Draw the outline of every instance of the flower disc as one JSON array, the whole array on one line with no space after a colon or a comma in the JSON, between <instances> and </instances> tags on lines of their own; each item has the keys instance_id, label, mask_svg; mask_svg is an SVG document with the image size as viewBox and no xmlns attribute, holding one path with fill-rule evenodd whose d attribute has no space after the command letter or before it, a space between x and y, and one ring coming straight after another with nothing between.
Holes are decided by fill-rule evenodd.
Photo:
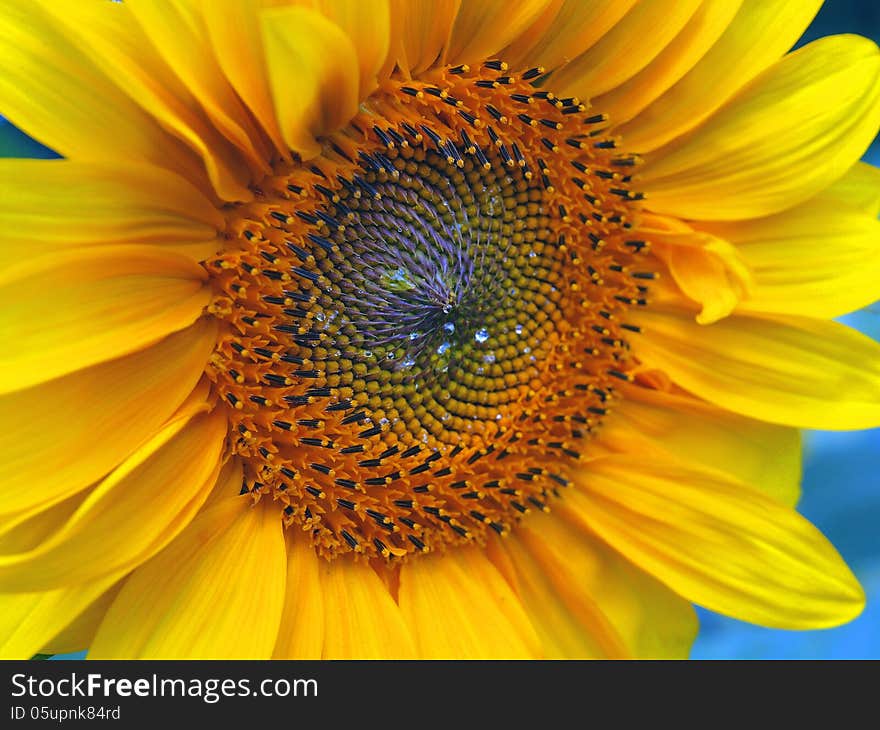
<instances>
[{"instance_id":1,"label":"flower disc","mask_svg":"<svg viewBox=\"0 0 880 730\"><path fill-rule=\"evenodd\" d=\"M228 210L230 251L207 263L217 294L212 308L228 325L212 360L212 376L229 407L237 438L234 449L247 465L245 488L258 496L269 493L281 501L288 520L311 531L315 545L327 556L353 551L396 557L484 537L488 528L500 533L529 509L545 510L552 494L569 483L568 469L589 449L588 440L615 399L614 380L626 380L630 306L644 304L645 282L653 277L637 261L645 244L629 235L639 195L630 191L628 172L636 161L595 129L604 120L573 98L560 99L530 83L543 72L532 68L514 79L494 60L477 73L463 66L446 68L417 83L388 82L344 131L327 139L322 156L304 165L278 165L260 186L257 201Z\"/></svg>"}]
</instances>

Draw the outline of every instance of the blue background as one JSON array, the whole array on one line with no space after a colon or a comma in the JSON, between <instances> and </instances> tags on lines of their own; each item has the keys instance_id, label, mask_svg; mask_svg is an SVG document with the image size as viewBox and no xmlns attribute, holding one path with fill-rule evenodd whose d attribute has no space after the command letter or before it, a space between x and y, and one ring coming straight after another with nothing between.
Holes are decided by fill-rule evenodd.
<instances>
[{"instance_id":1,"label":"blue background","mask_svg":"<svg viewBox=\"0 0 880 730\"><path fill-rule=\"evenodd\" d=\"M830 538L859 578L868 594L868 606L860 618L843 627L823 631L793 632L767 629L746 624L700 609L701 630L691 657L703 659L750 658L880 658L880 429L854 433L806 432L805 439L803 497L798 509ZM880 4L875 0L828 0L800 43L837 33L858 33L880 42ZM0 157L55 157L53 153L27 137L0 118ZM880 341L880 303L846 317L841 320ZM869 162L880 167L880 142L875 142L864 158Z\"/></svg>"}]
</instances>

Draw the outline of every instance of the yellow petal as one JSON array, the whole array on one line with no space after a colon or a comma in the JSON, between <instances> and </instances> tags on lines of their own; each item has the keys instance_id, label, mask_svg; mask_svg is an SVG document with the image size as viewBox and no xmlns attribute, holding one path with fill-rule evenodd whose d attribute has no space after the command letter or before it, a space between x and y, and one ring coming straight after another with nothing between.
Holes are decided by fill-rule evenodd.
<instances>
[{"instance_id":1,"label":"yellow petal","mask_svg":"<svg viewBox=\"0 0 880 730\"><path fill-rule=\"evenodd\" d=\"M335 24L319 13L302 7L282 7L264 10L260 16L262 36L276 116L287 145L306 159L316 156L321 148L317 138L329 134L347 123L356 114L358 103L358 75L351 72L359 66L356 51L349 37Z\"/></svg>"},{"instance_id":2,"label":"yellow petal","mask_svg":"<svg viewBox=\"0 0 880 730\"><path fill-rule=\"evenodd\" d=\"M305 533L294 526L287 528L287 568L286 597L277 639L272 658L283 659L321 659L324 641L324 602L319 575L321 560L316 554Z\"/></svg>"},{"instance_id":3,"label":"yellow petal","mask_svg":"<svg viewBox=\"0 0 880 730\"><path fill-rule=\"evenodd\" d=\"M422 556L401 567L399 604L422 657L436 659L496 659L533 658L540 655L540 642L517 597L482 551L476 548L457 548L444 554Z\"/></svg>"},{"instance_id":4,"label":"yellow petal","mask_svg":"<svg viewBox=\"0 0 880 730\"><path fill-rule=\"evenodd\" d=\"M478 65L484 60L498 57L499 52L536 21L550 4L550 0L529 0L513 3L502 0L463 0L456 16L448 46L445 50L444 57L446 63Z\"/></svg>"},{"instance_id":5,"label":"yellow petal","mask_svg":"<svg viewBox=\"0 0 880 730\"><path fill-rule=\"evenodd\" d=\"M742 0L704 0L682 30L653 60L629 80L592 100L594 110L606 113L613 125L619 125L632 119L691 70L721 36L740 8Z\"/></svg>"},{"instance_id":6,"label":"yellow petal","mask_svg":"<svg viewBox=\"0 0 880 730\"><path fill-rule=\"evenodd\" d=\"M216 129L244 155L256 177L270 173L268 148L245 107L226 78L214 54L199 0L171 3L130 0L126 4L142 30L193 97L197 100Z\"/></svg>"},{"instance_id":7,"label":"yellow petal","mask_svg":"<svg viewBox=\"0 0 880 730\"><path fill-rule=\"evenodd\" d=\"M37 505L55 504L98 480L156 432L193 389L205 367L216 337L216 325L209 320L202 320L190 328L167 338L147 349L29 389L0 397L0 422L9 425L0 431L0 460L7 472L0 482L0 513L9 514Z\"/></svg>"},{"instance_id":8,"label":"yellow petal","mask_svg":"<svg viewBox=\"0 0 880 730\"><path fill-rule=\"evenodd\" d=\"M67 248L113 243L151 244L189 256L198 262L218 251L217 233L224 227L223 217L204 195L176 174L160 168L128 162L123 166L115 163L57 160L3 159L0 163L0 264L5 269L20 261L24 251L30 256L57 252Z\"/></svg>"},{"instance_id":9,"label":"yellow petal","mask_svg":"<svg viewBox=\"0 0 880 730\"><path fill-rule=\"evenodd\" d=\"M455 18L461 4L461 0L390 0L391 16L391 36L389 54L385 67L380 75L389 75L396 65L406 77L416 76L434 65L440 57L448 43Z\"/></svg>"},{"instance_id":10,"label":"yellow petal","mask_svg":"<svg viewBox=\"0 0 880 730\"><path fill-rule=\"evenodd\" d=\"M233 497L241 495L244 481L243 476L243 465L241 459L236 457L232 457L227 459L220 471L215 484L205 503L205 508L210 506L229 497Z\"/></svg>"},{"instance_id":11,"label":"yellow petal","mask_svg":"<svg viewBox=\"0 0 880 730\"><path fill-rule=\"evenodd\" d=\"M324 618L324 639L322 657L326 659L401 659L416 658L415 645L400 610L383 582L369 565L346 558L331 561L321 561L319 569L320 589L323 596Z\"/></svg>"},{"instance_id":12,"label":"yellow petal","mask_svg":"<svg viewBox=\"0 0 880 730\"><path fill-rule=\"evenodd\" d=\"M41 0L43 6L53 17L54 24L97 65L116 86L123 91L201 160L218 196L225 200L250 200L253 196L247 185L252 177L240 150L216 129L193 95L186 88L139 25L127 3L54 3ZM177 170L176 161L173 157L169 166ZM176 148L166 145L169 153ZM94 119L90 128L94 134Z\"/></svg>"},{"instance_id":13,"label":"yellow petal","mask_svg":"<svg viewBox=\"0 0 880 730\"><path fill-rule=\"evenodd\" d=\"M645 330L638 342L638 357L650 367L661 369L682 387L719 406L753 418L796 427L838 430L871 428L880 425L880 344L838 323L791 316L777 318L736 315L709 326L698 326L686 314L654 309L638 313L637 319Z\"/></svg>"},{"instance_id":14,"label":"yellow petal","mask_svg":"<svg viewBox=\"0 0 880 730\"><path fill-rule=\"evenodd\" d=\"M40 653L49 654L65 654L83 651L88 649L106 612L121 588L121 582L114 585L97 599L81 613L73 619L73 621L41 648Z\"/></svg>"},{"instance_id":15,"label":"yellow petal","mask_svg":"<svg viewBox=\"0 0 880 730\"><path fill-rule=\"evenodd\" d=\"M541 645L543 656L549 659L599 659L632 657L624 641L588 591L579 591L578 583L564 591L559 591L554 583L548 570L537 562L522 540L524 527L517 527L514 533L502 539L490 539L487 546L487 554L509 582L520 601L533 626Z\"/></svg>"},{"instance_id":16,"label":"yellow petal","mask_svg":"<svg viewBox=\"0 0 880 730\"><path fill-rule=\"evenodd\" d=\"M388 55L390 38L390 11L388 0L372 0L368 3L361 0L305 0L305 4L315 7L320 13L331 20L345 32L356 51L360 70L359 99L363 100L377 87L377 74L384 64Z\"/></svg>"},{"instance_id":17,"label":"yellow petal","mask_svg":"<svg viewBox=\"0 0 880 730\"><path fill-rule=\"evenodd\" d=\"M3 114L31 136L68 158L113 161L118 165L118 160L149 161L159 165L168 165L186 174L187 179L197 179L200 175L195 158L103 73L87 56L86 50L63 33L60 27L46 12L46 7L29 0L10 0L0 5L0 59L4 72L0 77L0 104ZM64 3L65 10L72 4Z\"/></svg>"},{"instance_id":18,"label":"yellow petal","mask_svg":"<svg viewBox=\"0 0 880 730\"><path fill-rule=\"evenodd\" d=\"M831 36L817 41L791 54L765 72L694 132L655 152L640 172L640 187L647 194L651 211L693 219L736 220L771 214L802 202L845 174L870 144L880 124L880 53L872 41L856 36Z\"/></svg>"},{"instance_id":19,"label":"yellow petal","mask_svg":"<svg viewBox=\"0 0 880 730\"><path fill-rule=\"evenodd\" d=\"M0 659L27 659L51 645L54 638L60 636L77 621L78 617L86 612L108 592L121 576L117 574L89 584L57 589L49 592L31 593L0 593Z\"/></svg>"},{"instance_id":20,"label":"yellow petal","mask_svg":"<svg viewBox=\"0 0 880 730\"><path fill-rule=\"evenodd\" d=\"M642 0L597 42L587 51L553 74L551 83L554 93L560 96L577 96L583 99L594 97L609 91L631 78L648 64L672 41L694 14L702 0L679 0L673 4L665 0Z\"/></svg>"},{"instance_id":21,"label":"yellow petal","mask_svg":"<svg viewBox=\"0 0 880 730\"><path fill-rule=\"evenodd\" d=\"M843 177L833 183L822 192L823 196L856 208L875 219L880 213L880 169L872 165L862 162L857 162Z\"/></svg>"},{"instance_id":22,"label":"yellow petal","mask_svg":"<svg viewBox=\"0 0 880 730\"><path fill-rule=\"evenodd\" d=\"M706 222L698 227L733 244L753 274L754 287L740 305L742 311L794 314L830 319L859 309L876 301L880 295L880 221L859 209L838 200L835 193L823 192L800 205L773 216L733 223Z\"/></svg>"},{"instance_id":23,"label":"yellow petal","mask_svg":"<svg viewBox=\"0 0 880 730\"><path fill-rule=\"evenodd\" d=\"M666 265L672 278L685 296L703 306L700 313L696 315L696 321L701 324L710 324L729 315L753 287L752 274L739 251L730 242L704 231L696 231L688 225L675 220L653 215L645 215L643 225L639 228L652 244L652 253Z\"/></svg>"},{"instance_id":24,"label":"yellow petal","mask_svg":"<svg viewBox=\"0 0 880 730\"><path fill-rule=\"evenodd\" d=\"M644 152L653 150L699 125L736 93L788 51L808 26L822 4L822 0L744 0L737 14L718 40L689 72L631 121L618 129L630 150Z\"/></svg>"},{"instance_id":25,"label":"yellow petal","mask_svg":"<svg viewBox=\"0 0 880 730\"><path fill-rule=\"evenodd\" d=\"M10 344L0 356L0 393L22 389L140 349L169 334L190 326L200 315L212 296L205 271L190 259L176 253L146 246L108 246L61 251L54 255L24 261L0 273L0 298L6 303L0 312L0 338Z\"/></svg>"},{"instance_id":26,"label":"yellow petal","mask_svg":"<svg viewBox=\"0 0 880 730\"><path fill-rule=\"evenodd\" d=\"M767 423L744 417L701 401L686 393L663 392L642 387L625 385L622 389L623 403L608 415L602 426L601 442L619 453L635 455L649 463L652 455L657 454L665 460L675 459L707 469L716 469L752 486L788 506L794 506L800 497L801 455L800 433L797 429Z\"/></svg>"},{"instance_id":27,"label":"yellow petal","mask_svg":"<svg viewBox=\"0 0 880 730\"><path fill-rule=\"evenodd\" d=\"M248 495L218 502L197 518L164 550L138 569L128 578L99 628L89 654L89 658L176 658L251 659L270 658L276 638L284 600L286 568L286 552L279 509L267 500L252 506Z\"/></svg>"},{"instance_id":28,"label":"yellow petal","mask_svg":"<svg viewBox=\"0 0 880 730\"><path fill-rule=\"evenodd\" d=\"M273 143L276 152L282 159L289 160L289 151L281 133L275 114L270 90L257 9L257 0L226 0L222 4L212 0L201 0L201 11L217 62L231 85Z\"/></svg>"},{"instance_id":29,"label":"yellow petal","mask_svg":"<svg viewBox=\"0 0 880 730\"><path fill-rule=\"evenodd\" d=\"M64 585L87 582L123 569L130 570L160 550L185 528L199 510L217 479L220 451L226 436L226 418L222 410L173 420L96 486L68 520L38 545L27 551L0 556L0 582L6 590L23 592L45 590Z\"/></svg>"},{"instance_id":30,"label":"yellow petal","mask_svg":"<svg viewBox=\"0 0 880 730\"><path fill-rule=\"evenodd\" d=\"M812 629L836 625L854 618L864 607L864 595L857 581L835 550L816 528L791 509L742 484L711 473L658 462L637 465L630 457L592 461L578 488L567 492L558 509L565 518L598 534L604 541L687 599L711 609L743 620L777 628Z\"/></svg>"},{"instance_id":31,"label":"yellow petal","mask_svg":"<svg viewBox=\"0 0 880 730\"><path fill-rule=\"evenodd\" d=\"M85 489L58 503L36 503L29 508L11 515L5 515L0 522L0 553L5 555L28 552L36 547L66 523L90 493L90 489Z\"/></svg>"},{"instance_id":32,"label":"yellow petal","mask_svg":"<svg viewBox=\"0 0 880 730\"><path fill-rule=\"evenodd\" d=\"M563 0L548 5L542 16L536 19L535 28L529 29L498 55L516 68L534 66L543 66L550 71L585 52L618 23L635 4L637 0L594 0L588 3L581 0Z\"/></svg>"},{"instance_id":33,"label":"yellow petal","mask_svg":"<svg viewBox=\"0 0 880 730\"><path fill-rule=\"evenodd\" d=\"M691 605L586 531L574 528L556 515L533 515L507 539L499 541L510 554L519 578L520 594L545 646L553 647L552 655L563 658L686 658L699 626Z\"/></svg>"}]
</instances>

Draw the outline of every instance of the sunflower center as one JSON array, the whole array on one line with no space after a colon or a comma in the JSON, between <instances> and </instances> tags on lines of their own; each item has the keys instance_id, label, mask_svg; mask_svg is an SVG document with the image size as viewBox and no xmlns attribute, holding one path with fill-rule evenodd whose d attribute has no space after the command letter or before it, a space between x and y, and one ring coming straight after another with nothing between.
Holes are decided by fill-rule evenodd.
<instances>
[{"instance_id":1,"label":"sunflower center","mask_svg":"<svg viewBox=\"0 0 880 730\"><path fill-rule=\"evenodd\" d=\"M351 551L390 558L484 538L488 529L501 533L530 509L545 510L551 497L567 485L597 426L616 398L614 382L628 379L626 309L644 302L646 273L637 263L644 244L630 235L639 195L630 192L628 172L635 161L595 129L605 120L576 99L560 99L533 85L543 72L536 68L512 78L500 62L491 61L478 71L451 66L420 82L389 82L369 99L349 127L325 140L323 156L304 164L276 165L275 173L260 184L254 202L229 210L228 251L206 263L217 292L211 310L226 326L208 371L229 411L234 450L245 462L245 486L255 497L277 499L287 524L309 530L318 551L328 558Z\"/></svg>"}]
</instances>

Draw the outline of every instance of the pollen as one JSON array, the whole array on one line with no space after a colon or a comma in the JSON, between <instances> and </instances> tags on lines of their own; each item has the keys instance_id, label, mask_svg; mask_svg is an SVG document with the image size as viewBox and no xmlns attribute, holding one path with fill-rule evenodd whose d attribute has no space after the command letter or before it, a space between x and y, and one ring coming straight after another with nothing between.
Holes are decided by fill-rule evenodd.
<instances>
[{"instance_id":1,"label":"pollen","mask_svg":"<svg viewBox=\"0 0 880 730\"><path fill-rule=\"evenodd\" d=\"M629 339L639 333L626 319L630 308L645 305L651 274L640 261L647 244L633 235L642 196L630 187L635 158L620 152L618 141L602 133L605 117L575 98L559 98L539 87L541 68L513 76L499 60L477 68L447 67L417 81L386 81L348 126L323 141L323 155L307 162L279 163L255 190L255 201L227 209L227 249L206 263L216 293L210 310L222 323L222 333L207 373L231 423L231 449L245 464L244 492L275 501L288 529L306 529L319 553L328 558L352 552L392 560L502 534L530 511L546 511L569 484L604 416L616 406L619 382L632 380Z\"/></svg>"}]
</instances>

